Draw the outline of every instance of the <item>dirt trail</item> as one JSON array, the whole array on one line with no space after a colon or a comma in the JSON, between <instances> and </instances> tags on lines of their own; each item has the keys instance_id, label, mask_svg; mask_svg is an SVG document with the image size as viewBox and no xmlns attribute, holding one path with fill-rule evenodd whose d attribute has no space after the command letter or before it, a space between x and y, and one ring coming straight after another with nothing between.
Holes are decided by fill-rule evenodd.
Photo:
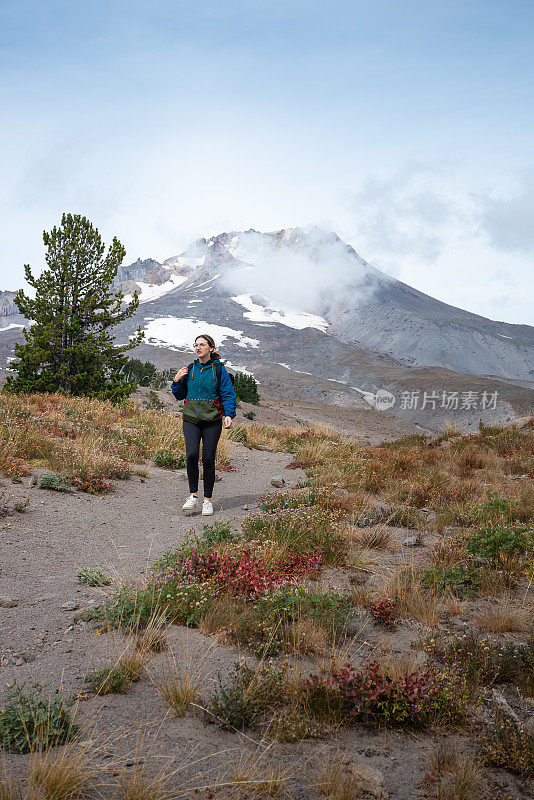
<instances>
[{"instance_id":1,"label":"dirt trail","mask_svg":"<svg viewBox=\"0 0 534 800\"><path fill-rule=\"evenodd\" d=\"M260 495L270 488L270 477L283 472L288 486L294 485L304 473L283 469L291 459L291 455L252 450L233 444L231 457L236 473L223 473L214 491L214 518L202 517L199 510L189 517L180 510L188 494L185 470L172 472L152 467L146 481L137 477L117 482L112 494L97 497L78 492L70 494L13 486L9 491L30 498L28 510L5 519L0 536L0 594L18 600L15 608L1 608L0 655L15 661L17 656L36 656L35 662L5 667L1 670L2 685L10 676L19 680L45 680L55 686L63 671L63 684L72 691L72 676L85 669L87 660L87 645L83 627L77 625L67 632L73 620L73 610L63 610L62 605L71 601L83 607L101 595L101 590L79 585L74 575L80 567L97 565L118 579L135 580L157 558L167 550L177 548L189 530L199 531L212 520L229 520L239 530L239 521L247 512L243 507L255 508Z\"/></svg>"}]
</instances>

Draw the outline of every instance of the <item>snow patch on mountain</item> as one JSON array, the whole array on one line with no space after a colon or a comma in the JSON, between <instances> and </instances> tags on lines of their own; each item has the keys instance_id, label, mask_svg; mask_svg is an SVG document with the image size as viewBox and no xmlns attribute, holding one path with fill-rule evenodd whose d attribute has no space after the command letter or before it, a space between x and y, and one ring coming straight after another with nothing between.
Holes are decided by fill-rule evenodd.
<instances>
[{"instance_id":1,"label":"snow patch on mountain","mask_svg":"<svg viewBox=\"0 0 534 800\"><path fill-rule=\"evenodd\" d=\"M2 332L15 328L23 328L24 326L25 325L12 323L8 325L0 328L0 332Z\"/></svg>"},{"instance_id":2,"label":"snow patch on mountain","mask_svg":"<svg viewBox=\"0 0 534 800\"><path fill-rule=\"evenodd\" d=\"M140 304L145 303L158 298L168 293L183 283L187 278L187 276L171 275L169 280L161 284L151 284L138 281L137 285L139 288L138 294ZM124 302L129 303L133 297L133 295L124 295Z\"/></svg>"},{"instance_id":3,"label":"snow patch on mountain","mask_svg":"<svg viewBox=\"0 0 534 800\"><path fill-rule=\"evenodd\" d=\"M275 306L271 304L264 306L254 302L250 294L243 294L230 297L233 301L247 309L243 314L244 317L254 322L277 322L286 326L297 330L301 330L305 328L314 328L326 333L329 324L326 319L320 316L288 307L279 305Z\"/></svg>"},{"instance_id":4,"label":"snow patch on mountain","mask_svg":"<svg viewBox=\"0 0 534 800\"><path fill-rule=\"evenodd\" d=\"M213 337L218 345L222 345L228 339L234 340L236 345L245 349L259 347L259 340L245 336L242 331L223 326L189 318L179 318L170 316L159 318L149 322L144 330L146 344L173 349L192 349L195 338L205 333Z\"/></svg>"}]
</instances>

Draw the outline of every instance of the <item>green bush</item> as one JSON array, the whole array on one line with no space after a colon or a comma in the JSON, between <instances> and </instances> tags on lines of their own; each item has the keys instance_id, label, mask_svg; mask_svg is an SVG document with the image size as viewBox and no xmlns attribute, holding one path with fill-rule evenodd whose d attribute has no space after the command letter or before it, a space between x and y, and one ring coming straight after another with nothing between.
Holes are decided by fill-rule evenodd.
<instances>
[{"instance_id":1,"label":"green bush","mask_svg":"<svg viewBox=\"0 0 534 800\"><path fill-rule=\"evenodd\" d=\"M217 522L211 525L204 525L201 537L203 542L210 547L221 543L225 541L234 541L239 538L239 534L232 531L230 522Z\"/></svg>"},{"instance_id":2,"label":"green bush","mask_svg":"<svg viewBox=\"0 0 534 800\"><path fill-rule=\"evenodd\" d=\"M259 403L260 399L258 392L258 386L253 376L237 372L234 379L234 388L237 399L244 402L248 402L255 405Z\"/></svg>"},{"instance_id":3,"label":"green bush","mask_svg":"<svg viewBox=\"0 0 534 800\"><path fill-rule=\"evenodd\" d=\"M254 668L244 663L236 663L233 670L229 673L227 685L223 685L222 678L218 676L218 689L208 710L214 720L225 730L241 730L245 727L251 727L259 714L266 712L271 712L281 705L287 702L289 689L287 664L281 667L263 663Z\"/></svg>"},{"instance_id":4,"label":"green bush","mask_svg":"<svg viewBox=\"0 0 534 800\"><path fill-rule=\"evenodd\" d=\"M170 450L158 450L153 457L153 462L158 466L174 470L183 468L186 464L186 456L181 453L177 454Z\"/></svg>"},{"instance_id":5,"label":"green bush","mask_svg":"<svg viewBox=\"0 0 534 800\"><path fill-rule=\"evenodd\" d=\"M6 697L6 704L0 715L0 745L6 749L21 753L31 752L40 749L46 749L68 742L74 738L78 729L68 711L73 701L66 701L58 696L45 701L41 696L43 688L40 684L34 684L32 691L24 692L24 686L15 682L9 685Z\"/></svg>"},{"instance_id":6,"label":"green bush","mask_svg":"<svg viewBox=\"0 0 534 800\"><path fill-rule=\"evenodd\" d=\"M79 583L91 586L106 586L110 584L111 580L107 574L99 567L95 566L96 567L84 567L79 569L76 573L76 577Z\"/></svg>"},{"instance_id":7,"label":"green bush","mask_svg":"<svg viewBox=\"0 0 534 800\"><path fill-rule=\"evenodd\" d=\"M488 524L471 535L466 541L466 548L470 553L481 556L489 561L498 561L500 557L522 555L529 551L534 546L534 529L530 529L524 525L514 525Z\"/></svg>"},{"instance_id":8,"label":"green bush","mask_svg":"<svg viewBox=\"0 0 534 800\"><path fill-rule=\"evenodd\" d=\"M305 618L311 618L322 628L334 638L344 631L348 619L354 614L354 609L346 598L336 593L326 593L308 592L302 587L286 587L258 598L257 605L261 617L277 622L283 621L292 622Z\"/></svg>"},{"instance_id":9,"label":"green bush","mask_svg":"<svg viewBox=\"0 0 534 800\"><path fill-rule=\"evenodd\" d=\"M452 567L444 566L437 566L426 569L422 573L422 580L425 585L439 591L449 591L461 598L464 598L476 596L481 586L481 578L479 573L474 565L468 564L467 566L461 565Z\"/></svg>"},{"instance_id":10,"label":"green bush","mask_svg":"<svg viewBox=\"0 0 534 800\"><path fill-rule=\"evenodd\" d=\"M253 695L244 684L238 665L230 675L230 681L228 685L224 685L222 677L218 675L218 688L207 709L211 720L217 723L221 729L236 732L252 726L258 715L258 707Z\"/></svg>"},{"instance_id":11,"label":"green bush","mask_svg":"<svg viewBox=\"0 0 534 800\"><path fill-rule=\"evenodd\" d=\"M151 586L144 588L126 587L116 590L109 599L91 609L86 612L87 618L103 623L107 628L116 628L128 630L146 627L155 613L161 610L162 616L165 612L160 608L165 605L162 601L162 590Z\"/></svg>"},{"instance_id":12,"label":"green bush","mask_svg":"<svg viewBox=\"0 0 534 800\"><path fill-rule=\"evenodd\" d=\"M38 488L63 492L72 492L73 488L70 479L64 476L49 474L45 474L39 478L37 486Z\"/></svg>"},{"instance_id":13,"label":"green bush","mask_svg":"<svg viewBox=\"0 0 534 800\"><path fill-rule=\"evenodd\" d=\"M90 691L98 695L105 695L111 693L124 693L128 687L128 681L124 671L121 666L111 666L90 670L85 677L85 681L89 686Z\"/></svg>"}]
</instances>

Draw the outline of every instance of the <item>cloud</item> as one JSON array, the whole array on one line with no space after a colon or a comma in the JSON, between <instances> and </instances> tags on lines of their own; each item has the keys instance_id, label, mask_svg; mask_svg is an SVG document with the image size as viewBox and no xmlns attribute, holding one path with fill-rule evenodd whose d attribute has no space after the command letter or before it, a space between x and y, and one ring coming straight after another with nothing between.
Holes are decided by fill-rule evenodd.
<instances>
[{"instance_id":1,"label":"cloud","mask_svg":"<svg viewBox=\"0 0 534 800\"><path fill-rule=\"evenodd\" d=\"M388 256L393 255L398 259L409 254L430 263L436 262L441 254L444 240L444 230L456 213L453 201L439 185L439 168L412 164L387 177L372 176L367 178L362 188L354 197L354 206L357 213L356 235L362 238L373 257L379 256L381 263L389 261Z\"/></svg>"},{"instance_id":2,"label":"cloud","mask_svg":"<svg viewBox=\"0 0 534 800\"><path fill-rule=\"evenodd\" d=\"M519 185L516 193L508 197L495 197L489 196L480 198L480 227L487 235L492 246L497 249L506 252L534 253L534 169L528 169L519 177Z\"/></svg>"},{"instance_id":3,"label":"cloud","mask_svg":"<svg viewBox=\"0 0 534 800\"><path fill-rule=\"evenodd\" d=\"M288 238L280 240L252 231L240 234L238 247L232 255L250 266L229 271L222 280L231 291L240 294L260 295L278 303L310 312L322 314L328 305L330 295L339 293L340 286L350 290L351 302L370 294L374 289L373 268L348 249L340 239L316 227L304 229L295 228Z\"/></svg>"}]
</instances>

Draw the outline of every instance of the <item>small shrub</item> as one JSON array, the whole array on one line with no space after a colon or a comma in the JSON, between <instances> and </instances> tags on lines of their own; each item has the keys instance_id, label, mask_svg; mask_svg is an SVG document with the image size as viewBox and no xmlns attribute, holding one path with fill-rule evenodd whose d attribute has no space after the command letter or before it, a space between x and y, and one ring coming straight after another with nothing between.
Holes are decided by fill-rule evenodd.
<instances>
[{"instance_id":1,"label":"small shrub","mask_svg":"<svg viewBox=\"0 0 534 800\"><path fill-rule=\"evenodd\" d=\"M481 743L481 753L485 762L490 765L507 769L526 777L534 776L534 737L518 727L514 720L499 712L493 724L487 728L485 735Z\"/></svg>"},{"instance_id":2,"label":"small shrub","mask_svg":"<svg viewBox=\"0 0 534 800\"><path fill-rule=\"evenodd\" d=\"M105 695L111 693L124 693L128 687L128 681L121 665L116 666L104 667L97 669L91 669L87 674L84 681L88 684L89 690L98 695Z\"/></svg>"},{"instance_id":3,"label":"small shrub","mask_svg":"<svg viewBox=\"0 0 534 800\"><path fill-rule=\"evenodd\" d=\"M209 547L217 545L227 541L234 541L239 538L239 534L233 531L232 531L230 522L217 522L211 525L204 525L203 530L201 535L202 539Z\"/></svg>"},{"instance_id":4,"label":"small shrub","mask_svg":"<svg viewBox=\"0 0 534 800\"><path fill-rule=\"evenodd\" d=\"M445 592L451 592L462 599L475 596L477 595L481 587L481 576L475 565L469 563L466 565L461 564L457 566L437 566L429 568L423 571L421 577L423 584L438 591Z\"/></svg>"},{"instance_id":5,"label":"small shrub","mask_svg":"<svg viewBox=\"0 0 534 800\"><path fill-rule=\"evenodd\" d=\"M99 567L95 566L96 567L84 567L79 569L76 573L76 577L79 583L95 587L108 586L111 582L111 580L107 574Z\"/></svg>"},{"instance_id":6,"label":"small shrub","mask_svg":"<svg viewBox=\"0 0 534 800\"><path fill-rule=\"evenodd\" d=\"M131 587L124 587L115 591L109 599L87 611L86 615L88 619L92 619L102 623L108 628L117 628L129 630L142 628L147 626L156 612L165 615L165 605L163 601L162 592L153 586L149 586L145 588Z\"/></svg>"},{"instance_id":7,"label":"small shrub","mask_svg":"<svg viewBox=\"0 0 534 800\"><path fill-rule=\"evenodd\" d=\"M354 719L372 726L416 726L435 720L448 724L456 722L464 717L469 700L466 688L458 678L447 671L439 673L432 669L422 670L393 677L375 660L359 670L348 664L330 678L332 685L337 687L347 704Z\"/></svg>"},{"instance_id":8,"label":"small shrub","mask_svg":"<svg viewBox=\"0 0 534 800\"><path fill-rule=\"evenodd\" d=\"M96 474L86 474L88 475L76 476L72 476L70 479L71 484L80 491L96 495L99 495L109 493L113 488L113 484L105 481L104 476Z\"/></svg>"},{"instance_id":9,"label":"small shrub","mask_svg":"<svg viewBox=\"0 0 534 800\"><path fill-rule=\"evenodd\" d=\"M247 412L243 412L243 416L248 419L252 421L255 417L255 413L253 411L249 411Z\"/></svg>"},{"instance_id":10,"label":"small shrub","mask_svg":"<svg viewBox=\"0 0 534 800\"><path fill-rule=\"evenodd\" d=\"M467 550L474 555L479 555L490 561L495 562L504 557L522 555L533 548L534 542L534 529L530 529L524 525L505 525L493 524L485 526L471 535L466 541L465 545Z\"/></svg>"},{"instance_id":11,"label":"small shrub","mask_svg":"<svg viewBox=\"0 0 534 800\"><path fill-rule=\"evenodd\" d=\"M8 686L5 706L0 715L0 744L7 749L22 753L53 747L67 742L73 739L78 730L71 717L68 707L73 704L58 697L47 700L42 699L43 686L35 683L32 691L24 692L24 686L14 682Z\"/></svg>"},{"instance_id":12,"label":"small shrub","mask_svg":"<svg viewBox=\"0 0 534 800\"><path fill-rule=\"evenodd\" d=\"M268 727L268 734L274 739L279 742L292 742L307 739L316 739L323 738L326 733L326 727L317 721L308 717L298 708L289 708L281 711L275 714Z\"/></svg>"},{"instance_id":13,"label":"small shrub","mask_svg":"<svg viewBox=\"0 0 534 800\"><path fill-rule=\"evenodd\" d=\"M237 667L230 675L230 683L225 686L219 673L218 678L218 688L207 709L211 720L217 723L221 729L231 731L242 731L247 727L251 727L257 718L258 708L254 696L243 683L241 676Z\"/></svg>"},{"instance_id":14,"label":"small shrub","mask_svg":"<svg viewBox=\"0 0 534 800\"><path fill-rule=\"evenodd\" d=\"M186 466L186 456L182 453L176 453L170 450L157 450L153 457L153 462L158 466L173 470L180 469Z\"/></svg>"},{"instance_id":15,"label":"small shrub","mask_svg":"<svg viewBox=\"0 0 534 800\"><path fill-rule=\"evenodd\" d=\"M504 644L494 641L488 637L478 637L472 633L452 638L438 654L446 664L463 674L472 688L472 692L476 693L479 686L491 687L494 683L509 682L515 682L526 680L534 675L534 643L518 646L511 643Z\"/></svg>"},{"instance_id":16,"label":"small shrub","mask_svg":"<svg viewBox=\"0 0 534 800\"><path fill-rule=\"evenodd\" d=\"M27 476L31 474L32 468L26 463L24 459L7 454L0 454L0 469L6 477L17 478Z\"/></svg>"},{"instance_id":17,"label":"small shrub","mask_svg":"<svg viewBox=\"0 0 534 800\"><path fill-rule=\"evenodd\" d=\"M376 603L369 608L370 613L376 623L382 625L389 630L394 630L396 623L395 617L396 609L396 605L394 601L388 598L386 598Z\"/></svg>"},{"instance_id":18,"label":"small shrub","mask_svg":"<svg viewBox=\"0 0 534 800\"><path fill-rule=\"evenodd\" d=\"M52 490L62 492L72 492L72 485L70 479L65 476L50 474L45 474L39 478L37 486L38 488Z\"/></svg>"},{"instance_id":19,"label":"small shrub","mask_svg":"<svg viewBox=\"0 0 534 800\"><path fill-rule=\"evenodd\" d=\"M287 701L289 689L287 664L280 668L270 664L261 664L255 669L244 663L236 663L229 675L228 685L223 685L220 674L218 678L219 688L209 707L209 712L224 730L241 730L245 727L251 727L260 713L273 710Z\"/></svg>"}]
</instances>

